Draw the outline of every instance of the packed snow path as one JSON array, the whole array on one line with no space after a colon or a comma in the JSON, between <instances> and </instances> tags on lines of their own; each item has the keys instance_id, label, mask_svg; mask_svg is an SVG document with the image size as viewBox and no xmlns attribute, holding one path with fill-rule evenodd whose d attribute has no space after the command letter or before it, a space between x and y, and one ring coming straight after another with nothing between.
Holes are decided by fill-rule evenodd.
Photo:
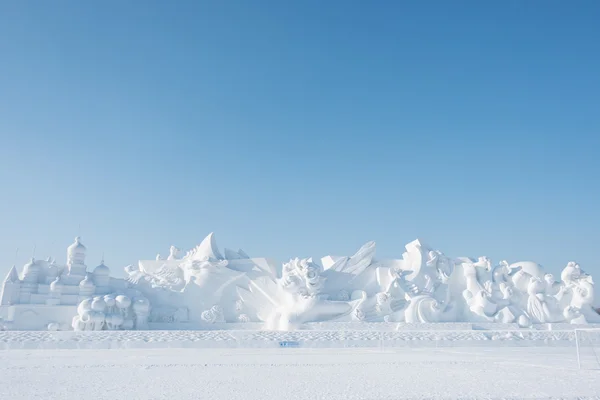
<instances>
[{"instance_id":1,"label":"packed snow path","mask_svg":"<svg viewBox=\"0 0 600 400\"><path fill-rule=\"evenodd\" d=\"M119 399L192 399L263 400L272 399L301 400L312 399L377 400L438 398L537 399L567 399L600 398L600 371L578 369L574 347L452 348L344 349L130 349L108 350L18 350L0 351L0 398L19 399L59 399L72 400L104 398Z\"/></svg>"},{"instance_id":2,"label":"packed snow path","mask_svg":"<svg viewBox=\"0 0 600 400\"><path fill-rule=\"evenodd\" d=\"M401 347L411 346L422 347L495 346L575 346L575 334L573 330L546 331L528 330L508 330L504 331L484 330L461 330L399 331L395 332L362 330L356 331L293 331L289 332L269 331L228 331L96 331L88 332L8 331L0 332L0 349L109 349L132 348L200 348L279 347L281 342L293 342L305 347Z\"/></svg>"}]
</instances>

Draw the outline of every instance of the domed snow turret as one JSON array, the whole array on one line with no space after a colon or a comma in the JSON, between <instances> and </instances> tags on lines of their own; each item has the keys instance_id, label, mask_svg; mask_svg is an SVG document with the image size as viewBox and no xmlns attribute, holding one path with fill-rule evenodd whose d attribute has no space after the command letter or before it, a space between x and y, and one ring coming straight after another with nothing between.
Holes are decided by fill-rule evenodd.
<instances>
[{"instance_id":1,"label":"domed snow turret","mask_svg":"<svg viewBox=\"0 0 600 400\"><path fill-rule=\"evenodd\" d=\"M76 237L74 241L67 249L67 255L70 261L71 258L79 256L80 258L84 259L80 261L84 261L87 249L81 242L81 238L80 237Z\"/></svg>"},{"instance_id":2,"label":"domed snow turret","mask_svg":"<svg viewBox=\"0 0 600 400\"><path fill-rule=\"evenodd\" d=\"M46 305L59 305L61 302L61 296L63 289L64 285L61 281L61 277L59 275L50 285L50 297L46 299Z\"/></svg>"},{"instance_id":3,"label":"domed snow turret","mask_svg":"<svg viewBox=\"0 0 600 400\"><path fill-rule=\"evenodd\" d=\"M67 250L67 263L69 274L74 275L84 275L86 272L85 258L87 249L81 242L80 237L76 237L74 243L69 246Z\"/></svg>"},{"instance_id":4,"label":"domed snow turret","mask_svg":"<svg viewBox=\"0 0 600 400\"><path fill-rule=\"evenodd\" d=\"M110 278L110 268L105 265L103 259L101 264L96 267L93 272L93 279L96 286L105 287L109 286Z\"/></svg>"},{"instance_id":5,"label":"domed snow turret","mask_svg":"<svg viewBox=\"0 0 600 400\"><path fill-rule=\"evenodd\" d=\"M60 277L56 277L56 278L50 285L50 290L52 293L56 293L60 294L62 291L64 285L63 284Z\"/></svg>"},{"instance_id":6,"label":"domed snow turret","mask_svg":"<svg viewBox=\"0 0 600 400\"><path fill-rule=\"evenodd\" d=\"M41 266L37 263L33 257L24 267L23 272L23 281L29 283L37 283L41 272Z\"/></svg>"},{"instance_id":7,"label":"domed snow turret","mask_svg":"<svg viewBox=\"0 0 600 400\"><path fill-rule=\"evenodd\" d=\"M95 268L93 272L94 275L97 276L108 276L110 275L110 271L109 267L105 266L103 260L102 263Z\"/></svg>"},{"instance_id":8,"label":"domed snow turret","mask_svg":"<svg viewBox=\"0 0 600 400\"><path fill-rule=\"evenodd\" d=\"M84 297L88 297L93 295L95 292L95 285L87 274L84 279L80 282L79 287L79 295Z\"/></svg>"}]
</instances>

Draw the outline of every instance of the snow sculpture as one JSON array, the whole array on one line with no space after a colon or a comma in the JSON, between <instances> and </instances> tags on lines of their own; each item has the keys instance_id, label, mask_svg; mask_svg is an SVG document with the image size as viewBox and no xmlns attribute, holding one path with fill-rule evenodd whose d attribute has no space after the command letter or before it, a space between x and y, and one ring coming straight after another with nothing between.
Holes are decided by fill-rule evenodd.
<instances>
[{"instance_id":1,"label":"snow sculpture","mask_svg":"<svg viewBox=\"0 0 600 400\"><path fill-rule=\"evenodd\" d=\"M238 288L239 297L255 312L258 319L266 323L268 328L275 329L287 329L298 326L302 323L332 318L330 312L341 314L350 311L350 307L340 303L341 309L337 311L335 306L328 307L329 303L320 296L320 291L323 281L319 270L310 259L295 259L283 265L282 277L278 279L265 277L250 282L249 290Z\"/></svg>"},{"instance_id":2,"label":"snow sculpture","mask_svg":"<svg viewBox=\"0 0 600 400\"><path fill-rule=\"evenodd\" d=\"M87 298L81 301L77 308L77 315L73 317L72 326L74 330L79 331L119 330L120 329L146 329L149 309L149 301L143 297L137 297L132 300L128 296L122 295L109 294L102 297L100 296Z\"/></svg>"},{"instance_id":3,"label":"snow sculpture","mask_svg":"<svg viewBox=\"0 0 600 400\"><path fill-rule=\"evenodd\" d=\"M374 242L369 242L352 257L330 258L324 262L327 268L310 258L304 259L295 258L284 264L281 271L281 277L264 277L251 281L248 289L238 287L238 294L245 304L254 311L257 319L266 323L266 328L286 330L296 328L304 323L326 320L365 320L368 309L362 306L367 297L365 291L355 290L349 300L346 295L340 300L333 298L328 292L334 291L344 285L355 286L356 280L371 266L374 253Z\"/></svg>"},{"instance_id":4,"label":"snow sculpture","mask_svg":"<svg viewBox=\"0 0 600 400\"><path fill-rule=\"evenodd\" d=\"M563 319L562 313L558 312L557 307L557 300L553 297L546 294L547 284L541 278L532 276L528 285L527 292L529 296L527 302L527 312L532 322L537 323L556 322Z\"/></svg>"},{"instance_id":5,"label":"snow sculpture","mask_svg":"<svg viewBox=\"0 0 600 400\"><path fill-rule=\"evenodd\" d=\"M210 324L217 323L224 323L225 321L223 314L222 308L218 305L214 305L211 309L203 311L201 315L202 320Z\"/></svg>"},{"instance_id":6,"label":"snow sculpture","mask_svg":"<svg viewBox=\"0 0 600 400\"><path fill-rule=\"evenodd\" d=\"M514 323L524 327L544 323L600 323L600 317L593 308L593 279L572 261L562 270L559 282L537 263L500 261L496 266L487 257L471 258L451 258L418 240L407 244L401 259L376 259L376 242L368 242L350 257L294 258L283 264L264 258L251 258L241 250L219 250L212 232L198 246L184 253L175 246L170 247L168 256L139 262L125 267L126 279L113 278L103 261L89 273L85 263L87 250L78 236L68 248L66 265L61 266L52 258L41 260L31 259L23 268L21 276L13 265L3 282L0 298L0 318L2 329L79 330L160 329L210 329L215 324L256 322L268 329L284 330L299 329L306 323L326 321L337 322L400 322L413 323L458 322L491 322Z\"/></svg>"}]
</instances>

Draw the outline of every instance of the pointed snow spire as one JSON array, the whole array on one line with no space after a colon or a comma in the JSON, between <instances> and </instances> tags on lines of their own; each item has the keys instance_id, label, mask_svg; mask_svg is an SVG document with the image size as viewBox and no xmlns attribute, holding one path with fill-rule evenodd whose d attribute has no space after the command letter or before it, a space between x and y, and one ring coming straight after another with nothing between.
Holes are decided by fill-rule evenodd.
<instances>
[{"instance_id":1,"label":"pointed snow spire","mask_svg":"<svg viewBox=\"0 0 600 400\"><path fill-rule=\"evenodd\" d=\"M249 259L250 258L241 248L240 250L239 248L238 253L240 256L241 257L245 259Z\"/></svg>"},{"instance_id":2,"label":"pointed snow spire","mask_svg":"<svg viewBox=\"0 0 600 400\"><path fill-rule=\"evenodd\" d=\"M4 281L4 283L12 282L12 283L20 281L19 280L19 278L15 265L13 265L6 277Z\"/></svg>"},{"instance_id":3,"label":"pointed snow spire","mask_svg":"<svg viewBox=\"0 0 600 400\"><path fill-rule=\"evenodd\" d=\"M219 251L214 237L214 233L211 232L201 243L196 250L196 255L199 260L202 256L207 259L211 259L222 260L223 258Z\"/></svg>"}]
</instances>

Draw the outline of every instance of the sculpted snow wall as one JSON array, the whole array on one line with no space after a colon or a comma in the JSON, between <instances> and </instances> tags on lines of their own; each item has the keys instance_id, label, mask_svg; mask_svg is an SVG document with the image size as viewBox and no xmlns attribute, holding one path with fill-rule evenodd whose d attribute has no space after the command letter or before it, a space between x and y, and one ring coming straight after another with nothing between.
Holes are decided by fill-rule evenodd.
<instances>
[{"instance_id":1,"label":"sculpted snow wall","mask_svg":"<svg viewBox=\"0 0 600 400\"><path fill-rule=\"evenodd\" d=\"M225 250L221 253L211 232L198 246L182 255L173 245L167 258L157 256L155 260L142 260L125 268L126 278L113 278L103 262L90 272L85 264L86 249L78 237L67 251L67 265L60 266L53 259L33 260L24 266L20 275L14 266L4 281L0 298L0 326L4 329L97 330L142 329L210 329L214 326L226 327L228 323L240 330L240 323L271 330L293 330L309 322L397 322L418 323L457 322L516 323L523 328L542 323L564 323L583 324L600 322L600 316L593 309L593 279L574 262L567 263L558 281L534 262L500 263L494 265L488 258L451 258L417 240L407 244L401 259L379 260L375 258L375 242L368 242L351 257L326 256L319 260L294 258L282 264L267 258L251 258L242 251Z\"/></svg>"}]
</instances>

